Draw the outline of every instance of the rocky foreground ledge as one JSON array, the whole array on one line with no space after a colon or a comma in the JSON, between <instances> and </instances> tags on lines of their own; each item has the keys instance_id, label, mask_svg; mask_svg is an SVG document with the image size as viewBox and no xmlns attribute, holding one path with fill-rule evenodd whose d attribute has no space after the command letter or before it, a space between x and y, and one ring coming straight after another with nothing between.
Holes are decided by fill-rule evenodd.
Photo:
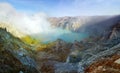
<instances>
[{"instance_id":1,"label":"rocky foreground ledge","mask_svg":"<svg viewBox=\"0 0 120 73\"><path fill-rule=\"evenodd\" d=\"M7 33L6 29L0 29L0 73L39 73L39 71L37 69L37 65L33 57L33 56L32 52L33 53L30 47L31 46L29 46L24 43L19 39L13 36L8 32Z\"/></svg>"}]
</instances>

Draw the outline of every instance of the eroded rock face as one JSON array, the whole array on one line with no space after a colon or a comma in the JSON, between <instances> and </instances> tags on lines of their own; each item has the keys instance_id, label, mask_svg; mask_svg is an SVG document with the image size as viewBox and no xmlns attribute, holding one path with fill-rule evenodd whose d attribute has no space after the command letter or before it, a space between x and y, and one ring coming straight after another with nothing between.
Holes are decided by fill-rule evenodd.
<instances>
[{"instance_id":1,"label":"eroded rock face","mask_svg":"<svg viewBox=\"0 0 120 73\"><path fill-rule=\"evenodd\" d=\"M90 65L85 71L85 73L120 73L120 62L119 64L120 55L112 55L114 56L102 59L99 60Z\"/></svg>"},{"instance_id":2,"label":"eroded rock face","mask_svg":"<svg viewBox=\"0 0 120 73\"><path fill-rule=\"evenodd\" d=\"M77 64L72 63L74 64L70 63L58 63L56 64L55 65L55 73L79 73L77 71L78 67Z\"/></svg>"},{"instance_id":3,"label":"eroded rock face","mask_svg":"<svg viewBox=\"0 0 120 73\"><path fill-rule=\"evenodd\" d=\"M108 37L109 39L116 38L120 37L120 22L117 23L113 26L111 27L112 31L110 32Z\"/></svg>"},{"instance_id":4,"label":"eroded rock face","mask_svg":"<svg viewBox=\"0 0 120 73\"><path fill-rule=\"evenodd\" d=\"M21 41L17 38L13 36L4 29L0 29L0 73L19 73L21 71L25 73L38 73L37 66L35 61L33 57L32 58L32 53L29 52L32 50L28 50L25 48L29 48L31 47L27 45Z\"/></svg>"},{"instance_id":5,"label":"eroded rock face","mask_svg":"<svg viewBox=\"0 0 120 73\"><path fill-rule=\"evenodd\" d=\"M104 31L108 29L113 25L119 21L120 21L120 16L118 15L116 16L81 16L73 17L69 17L65 16L67 17L63 17L55 18L57 17L50 18L48 19L54 28L55 27L61 27L61 28L69 30L75 32L84 32L89 33L93 35L99 35L103 33L104 33Z\"/></svg>"},{"instance_id":6,"label":"eroded rock face","mask_svg":"<svg viewBox=\"0 0 120 73\"><path fill-rule=\"evenodd\" d=\"M68 43L60 39L59 39L54 42L52 42L54 45L48 47L43 50L38 52L36 56L37 62L39 65L39 70L43 73L55 73L55 72L57 68L56 69L56 64L60 64L59 65L66 62L66 59L70 52L70 49L72 44L70 43Z\"/></svg>"}]
</instances>

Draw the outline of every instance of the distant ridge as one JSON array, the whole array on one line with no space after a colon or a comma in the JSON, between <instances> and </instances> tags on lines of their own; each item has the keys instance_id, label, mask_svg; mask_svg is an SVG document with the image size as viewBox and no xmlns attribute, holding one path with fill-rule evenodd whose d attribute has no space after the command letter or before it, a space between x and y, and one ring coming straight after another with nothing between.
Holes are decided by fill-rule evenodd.
<instances>
[{"instance_id":1,"label":"distant ridge","mask_svg":"<svg viewBox=\"0 0 120 73\"><path fill-rule=\"evenodd\" d=\"M116 15L112 16L113 15L107 16L108 15L104 16L83 16L69 17L70 16L62 17L57 17L59 18L55 17L52 17L48 19L53 27L59 27L65 29L70 30L74 32L79 32L77 33L82 32L86 32L92 34L98 34L96 33L100 34L104 32L104 31L109 29L109 27L110 27L116 23L120 20L120 15Z\"/></svg>"}]
</instances>

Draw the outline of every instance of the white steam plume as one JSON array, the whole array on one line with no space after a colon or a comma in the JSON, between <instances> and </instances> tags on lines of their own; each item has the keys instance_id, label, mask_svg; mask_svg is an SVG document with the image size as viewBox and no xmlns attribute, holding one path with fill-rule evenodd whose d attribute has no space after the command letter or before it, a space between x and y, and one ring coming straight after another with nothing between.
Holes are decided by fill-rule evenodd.
<instances>
[{"instance_id":1,"label":"white steam plume","mask_svg":"<svg viewBox=\"0 0 120 73\"><path fill-rule=\"evenodd\" d=\"M31 15L29 15L25 13L20 13L15 10L10 4L6 3L0 3L0 22L3 22L8 23L15 26L17 29L26 34L32 35L33 34L44 33L49 32L50 29L49 28L50 24L47 20L47 15L43 13L38 13Z\"/></svg>"}]
</instances>

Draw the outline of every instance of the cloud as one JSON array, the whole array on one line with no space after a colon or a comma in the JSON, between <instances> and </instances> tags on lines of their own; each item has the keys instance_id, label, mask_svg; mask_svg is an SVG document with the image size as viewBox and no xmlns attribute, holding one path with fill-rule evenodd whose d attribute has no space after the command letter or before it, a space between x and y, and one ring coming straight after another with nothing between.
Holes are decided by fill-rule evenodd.
<instances>
[{"instance_id":1,"label":"cloud","mask_svg":"<svg viewBox=\"0 0 120 73\"><path fill-rule=\"evenodd\" d=\"M11 5L8 3L0 3L0 22L5 22L10 23L10 24L15 26L17 29L26 34L30 34L29 35L33 34L44 33L49 31L49 28L50 24L47 20L48 16L44 13L37 13L29 15L29 14L17 12L15 8Z\"/></svg>"},{"instance_id":2,"label":"cloud","mask_svg":"<svg viewBox=\"0 0 120 73\"><path fill-rule=\"evenodd\" d=\"M120 0L74 0L72 7L74 7L74 9L76 13L76 15L78 11L78 14L83 15L113 15L120 14L120 8L118 7L120 7L119 3L120 5Z\"/></svg>"}]
</instances>

